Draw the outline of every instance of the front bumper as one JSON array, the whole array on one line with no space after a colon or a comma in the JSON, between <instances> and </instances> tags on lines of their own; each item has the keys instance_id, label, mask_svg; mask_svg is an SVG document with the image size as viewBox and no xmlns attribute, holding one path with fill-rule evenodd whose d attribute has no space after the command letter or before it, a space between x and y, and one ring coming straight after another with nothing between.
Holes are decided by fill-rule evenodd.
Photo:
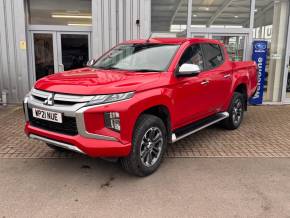
<instances>
[{"instance_id":1,"label":"front bumper","mask_svg":"<svg viewBox=\"0 0 290 218\"><path fill-rule=\"evenodd\" d=\"M80 135L72 136L52 132L31 126L27 121L25 127L25 132L30 138L34 138L51 144L81 153L85 154L92 157L118 157L127 156L130 152L131 144L124 144L118 141L112 141L89 138L84 137ZM60 143L66 145L61 146ZM73 147L67 147L71 145Z\"/></svg>"},{"instance_id":2,"label":"front bumper","mask_svg":"<svg viewBox=\"0 0 290 218\"><path fill-rule=\"evenodd\" d=\"M34 94L29 94L24 100L24 109L26 121L25 132L28 137L36 139L64 148L93 157L117 157L126 156L130 153L131 145L129 142L125 142L116 137L109 135L87 132L84 117L84 112L92 108L93 107L85 107L88 98L77 99L74 105L66 105L67 101L63 106L58 104L51 106L44 105L41 98L45 99L49 93L37 90L34 90ZM28 110L34 107L46 110L53 111L62 113L65 116L75 118L77 127L78 134L74 135L69 135L41 128L31 124L29 117ZM68 95L58 95L59 102L62 102L63 100L68 101Z\"/></svg>"}]
</instances>

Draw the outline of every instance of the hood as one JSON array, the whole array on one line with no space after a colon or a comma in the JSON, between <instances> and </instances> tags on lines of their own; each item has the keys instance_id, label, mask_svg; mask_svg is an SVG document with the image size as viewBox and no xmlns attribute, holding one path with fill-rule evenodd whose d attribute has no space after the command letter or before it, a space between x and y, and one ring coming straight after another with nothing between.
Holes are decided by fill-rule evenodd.
<instances>
[{"instance_id":1,"label":"hood","mask_svg":"<svg viewBox=\"0 0 290 218\"><path fill-rule=\"evenodd\" d=\"M140 91L146 85L147 89L149 84L153 84L153 82L158 80L160 76L160 73L153 73L148 72L144 73L123 71L113 70L103 70L91 68L83 68L54 74L43 78L37 81L35 85L36 89L53 92L62 93L72 94L87 95L106 94L119 93L133 91Z\"/></svg>"}]
</instances>

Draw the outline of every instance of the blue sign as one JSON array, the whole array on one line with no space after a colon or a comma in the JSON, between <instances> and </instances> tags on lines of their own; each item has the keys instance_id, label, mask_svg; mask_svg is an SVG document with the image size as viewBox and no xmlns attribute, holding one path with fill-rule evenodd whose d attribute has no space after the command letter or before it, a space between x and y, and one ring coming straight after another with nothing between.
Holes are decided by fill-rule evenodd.
<instances>
[{"instance_id":1,"label":"blue sign","mask_svg":"<svg viewBox=\"0 0 290 218\"><path fill-rule=\"evenodd\" d=\"M250 100L250 104L255 104L253 105L262 104L263 100L263 96L265 79L265 72L267 57L267 41L262 40L258 40L253 42L253 49L252 60L256 62L258 68L258 72L257 78L258 76L258 81L257 90L255 94Z\"/></svg>"}]
</instances>

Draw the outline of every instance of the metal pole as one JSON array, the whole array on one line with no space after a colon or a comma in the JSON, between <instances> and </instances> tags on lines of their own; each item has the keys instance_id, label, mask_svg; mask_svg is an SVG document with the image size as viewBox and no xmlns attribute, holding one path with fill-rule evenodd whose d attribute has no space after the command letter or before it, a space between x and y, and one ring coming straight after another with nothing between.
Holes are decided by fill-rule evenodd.
<instances>
[{"instance_id":1,"label":"metal pole","mask_svg":"<svg viewBox=\"0 0 290 218\"><path fill-rule=\"evenodd\" d=\"M191 26L192 10L192 0L188 0L188 4L187 19L187 29L186 33L188 34L186 34L187 38L191 37Z\"/></svg>"},{"instance_id":2,"label":"metal pole","mask_svg":"<svg viewBox=\"0 0 290 218\"><path fill-rule=\"evenodd\" d=\"M249 29L250 29L249 36L249 46L247 50L247 59L250 60L251 58L252 51L253 35L254 22L255 10L255 0L251 0L250 12L250 16Z\"/></svg>"},{"instance_id":3,"label":"metal pole","mask_svg":"<svg viewBox=\"0 0 290 218\"><path fill-rule=\"evenodd\" d=\"M251 0L251 4L250 9L251 10L250 13L250 19L249 28L252 29L254 28L254 23L255 9L255 0Z\"/></svg>"}]
</instances>

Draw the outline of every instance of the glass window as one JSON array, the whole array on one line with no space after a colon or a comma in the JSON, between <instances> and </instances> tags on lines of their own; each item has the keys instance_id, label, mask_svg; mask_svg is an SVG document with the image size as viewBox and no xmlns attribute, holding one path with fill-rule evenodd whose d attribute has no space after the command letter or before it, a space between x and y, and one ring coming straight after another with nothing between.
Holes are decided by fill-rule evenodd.
<instances>
[{"instance_id":1,"label":"glass window","mask_svg":"<svg viewBox=\"0 0 290 218\"><path fill-rule=\"evenodd\" d=\"M198 65L202 71L204 68L204 64L203 59L202 52L201 48L199 44L194 44L186 49L181 58L179 62L179 66L180 66L185 63L188 63Z\"/></svg>"},{"instance_id":2,"label":"glass window","mask_svg":"<svg viewBox=\"0 0 290 218\"><path fill-rule=\"evenodd\" d=\"M36 80L37 80L43 77L54 73L54 61L53 40L53 35L50 33L34 33L33 36L34 48L35 66Z\"/></svg>"},{"instance_id":3,"label":"glass window","mask_svg":"<svg viewBox=\"0 0 290 218\"><path fill-rule=\"evenodd\" d=\"M57 25L80 26L91 26L92 21L91 4L91 0L61 0L63 1L55 0L28 0L29 19L29 23L33 25Z\"/></svg>"},{"instance_id":4,"label":"glass window","mask_svg":"<svg viewBox=\"0 0 290 218\"><path fill-rule=\"evenodd\" d=\"M98 60L94 67L98 68L107 69L118 69L123 70L144 72L161 71L165 71L169 65L172 58L179 47L179 45L151 44L146 43L144 44L125 44L117 46L108 53L102 57Z\"/></svg>"},{"instance_id":5,"label":"glass window","mask_svg":"<svg viewBox=\"0 0 290 218\"><path fill-rule=\"evenodd\" d=\"M85 67L88 60L89 53L88 44L88 35L83 34L61 34L61 41L62 59L62 63L64 66L64 70L68 70L75 69Z\"/></svg>"},{"instance_id":6,"label":"glass window","mask_svg":"<svg viewBox=\"0 0 290 218\"><path fill-rule=\"evenodd\" d=\"M220 46L216 44L203 44L203 49L205 56L205 63L208 69L211 69L220 66L223 62L223 55Z\"/></svg>"},{"instance_id":7,"label":"glass window","mask_svg":"<svg viewBox=\"0 0 290 218\"><path fill-rule=\"evenodd\" d=\"M186 28L187 18L187 1L181 0L151 0L151 30L154 34L156 36L161 35L161 37L164 32L171 32L171 34L178 37L180 36L184 36Z\"/></svg>"},{"instance_id":8,"label":"glass window","mask_svg":"<svg viewBox=\"0 0 290 218\"><path fill-rule=\"evenodd\" d=\"M237 0L233 1L223 0L212 0L208 1L200 0L193 0L192 11L192 25L204 25L208 27L228 28L226 27L236 28L249 27L250 14L250 10L251 0ZM181 9L177 14L176 19L181 15L183 11Z\"/></svg>"},{"instance_id":9,"label":"glass window","mask_svg":"<svg viewBox=\"0 0 290 218\"><path fill-rule=\"evenodd\" d=\"M231 1L227 0L192 0L192 12L191 23L193 28L217 27L218 28L249 28L250 16L251 0L235 0ZM186 0L151 0L151 27L152 32L174 32L177 36L184 37L187 23L188 1Z\"/></svg>"}]
</instances>

